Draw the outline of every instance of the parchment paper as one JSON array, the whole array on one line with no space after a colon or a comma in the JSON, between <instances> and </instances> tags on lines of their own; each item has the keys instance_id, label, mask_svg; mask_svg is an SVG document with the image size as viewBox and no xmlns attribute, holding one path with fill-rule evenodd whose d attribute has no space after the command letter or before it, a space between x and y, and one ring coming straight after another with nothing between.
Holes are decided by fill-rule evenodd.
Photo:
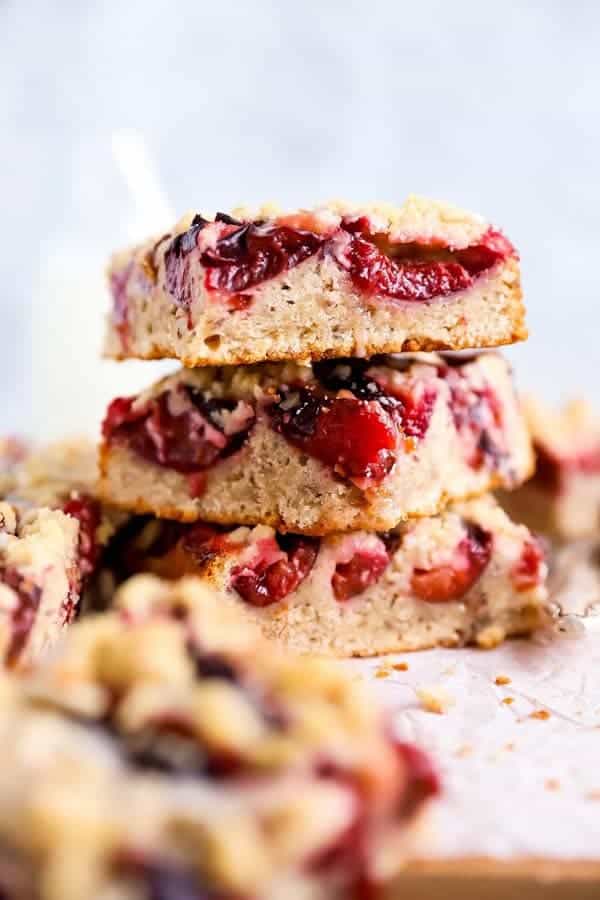
<instances>
[{"instance_id":1,"label":"parchment paper","mask_svg":"<svg viewBox=\"0 0 600 900\"><path fill-rule=\"evenodd\" d=\"M424 832L418 855L442 859L489 856L504 860L535 857L569 861L600 858L600 617L566 621L567 637L544 633L533 641L511 641L494 650L436 650L350 662L352 668L370 680L380 699L393 711L398 734L429 749L437 761L444 781L444 795L431 812L430 827ZM417 694L423 687L454 702L441 714L425 711ZM396 663L408 663L408 671L393 670ZM497 677L511 679L509 684L496 684Z\"/></svg>"}]
</instances>

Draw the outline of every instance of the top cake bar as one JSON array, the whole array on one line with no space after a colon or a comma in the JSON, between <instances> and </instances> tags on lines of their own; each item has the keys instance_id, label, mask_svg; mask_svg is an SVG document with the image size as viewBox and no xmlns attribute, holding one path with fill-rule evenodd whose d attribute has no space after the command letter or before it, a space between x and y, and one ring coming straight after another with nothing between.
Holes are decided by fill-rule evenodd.
<instances>
[{"instance_id":1,"label":"top cake bar","mask_svg":"<svg viewBox=\"0 0 600 900\"><path fill-rule=\"evenodd\" d=\"M112 299L105 350L110 358L177 358L186 366L247 364L261 361L371 355L386 352L472 349L509 344L527 337L521 293L518 255L508 239L477 215L419 197L409 197L403 206L352 206L341 203L285 214L271 207L256 211L238 210L232 216L218 212L212 220L193 214L180 221L172 231L113 257L108 272Z\"/></svg>"}]
</instances>

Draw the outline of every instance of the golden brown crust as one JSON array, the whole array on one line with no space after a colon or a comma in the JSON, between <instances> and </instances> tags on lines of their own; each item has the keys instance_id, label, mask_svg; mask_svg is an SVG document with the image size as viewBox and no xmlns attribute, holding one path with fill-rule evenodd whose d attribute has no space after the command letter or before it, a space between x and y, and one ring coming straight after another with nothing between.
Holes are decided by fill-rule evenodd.
<instances>
[{"instance_id":1,"label":"golden brown crust","mask_svg":"<svg viewBox=\"0 0 600 900\"><path fill-rule=\"evenodd\" d=\"M373 658L389 654L404 653L413 653L438 648L452 649L467 645L459 640L447 639L449 640L433 640L420 644L418 648L408 646L401 641L392 642L384 649L378 648L376 652L362 651L352 651L351 658ZM523 615L522 623L516 622L511 627L510 634L506 634L499 644L507 637L517 638L522 637L527 637L541 625L543 620L542 610L536 609L532 616L530 606L523 609L514 615ZM339 658L346 658L349 654L339 651L333 654ZM493 649L493 646L479 645L476 638L475 642L482 650Z\"/></svg>"}]
</instances>

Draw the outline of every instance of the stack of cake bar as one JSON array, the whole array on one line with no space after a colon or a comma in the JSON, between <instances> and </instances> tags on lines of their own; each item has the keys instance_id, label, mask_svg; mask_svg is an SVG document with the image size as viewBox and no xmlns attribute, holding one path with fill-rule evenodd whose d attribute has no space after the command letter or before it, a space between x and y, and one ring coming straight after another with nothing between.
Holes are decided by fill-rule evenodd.
<instances>
[{"instance_id":1,"label":"stack of cake bar","mask_svg":"<svg viewBox=\"0 0 600 900\"><path fill-rule=\"evenodd\" d=\"M113 358L177 358L184 367L136 396L115 398L105 415L100 456L102 501L133 515L111 548L111 563L119 578L146 571L171 579L193 574L210 586L217 602L233 606L275 640L295 649L344 656L474 643L489 648L509 635L529 633L542 620L546 602L546 566L540 546L525 526L513 523L490 495L495 489L514 490L532 474L532 445L506 360L491 348L526 338L517 253L506 237L478 216L413 196L401 207L354 207L340 203L284 215L273 208L185 218L170 232L113 258L109 271L113 303L105 352Z\"/></svg>"},{"instance_id":2,"label":"stack of cake bar","mask_svg":"<svg viewBox=\"0 0 600 900\"><path fill-rule=\"evenodd\" d=\"M4 756L0 777L0 895L17 900L319 900L375 900L414 847L428 801L438 793L438 779L425 753L393 738L390 721L357 682L336 663L267 650L253 628L203 594L203 586L186 580L173 584L139 575L121 588L112 612L86 617L69 628L61 650L24 677L0 673L0 741Z\"/></svg>"}]
</instances>

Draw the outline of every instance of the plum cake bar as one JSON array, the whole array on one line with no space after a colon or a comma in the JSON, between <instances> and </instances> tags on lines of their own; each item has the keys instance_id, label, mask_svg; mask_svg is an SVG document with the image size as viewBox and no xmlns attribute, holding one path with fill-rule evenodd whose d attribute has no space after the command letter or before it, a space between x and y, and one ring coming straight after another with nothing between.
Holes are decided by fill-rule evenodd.
<instances>
[{"instance_id":1,"label":"plum cake bar","mask_svg":"<svg viewBox=\"0 0 600 900\"><path fill-rule=\"evenodd\" d=\"M419 840L427 839L421 816L439 789L437 776L424 752L395 738L389 721L358 682L332 662L267 652L253 630L211 601L197 616L184 616L189 597L178 599L179 588L144 576L127 584L128 612L87 618L71 627L61 652L28 678L0 678L0 744L4 750L0 778L0 892L3 897L73 900L108 897L123 900L359 900L377 897ZM157 613L159 597L164 611L169 605L174 615Z\"/></svg>"},{"instance_id":2,"label":"plum cake bar","mask_svg":"<svg viewBox=\"0 0 600 900\"><path fill-rule=\"evenodd\" d=\"M356 207L341 203L285 214L273 208L217 215L211 220L199 215L185 217L172 231L113 257L108 273L113 305L108 324L106 355L117 358L177 358L186 366L246 364L259 361L371 355L386 352L481 348L511 343L527 337L521 293L518 255L508 239L477 215L418 197L410 197L403 206Z\"/></svg>"},{"instance_id":3,"label":"plum cake bar","mask_svg":"<svg viewBox=\"0 0 600 900\"><path fill-rule=\"evenodd\" d=\"M500 355L489 353L473 357L424 355L417 357L377 357L370 360L327 360L304 366L296 363L182 370L135 397L118 398L110 405L103 426L100 492L104 500L130 511L189 521L200 519L227 524L267 524L284 531L317 535L354 529L387 530L408 516L434 514L445 502L480 494L496 487L514 487L530 475L533 462L530 441L519 410L508 365Z\"/></svg>"},{"instance_id":4,"label":"plum cake bar","mask_svg":"<svg viewBox=\"0 0 600 900\"><path fill-rule=\"evenodd\" d=\"M96 474L95 447L86 441L63 441L30 453L23 452L11 467L10 482L5 480L6 500L0 503L0 660L11 667L28 665L59 639L63 630L77 614L83 590L98 564L102 548L123 518L122 514L103 507L93 495Z\"/></svg>"},{"instance_id":5,"label":"plum cake bar","mask_svg":"<svg viewBox=\"0 0 600 900\"><path fill-rule=\"evenodd\" d=\"M246 619L260 626L265 635L297 651L346 656L421 649L437 645L452 646L473 643L483 647L496 645L509 635L529 633L545 619L546 567L542 548L524 525L514 525L490 496L456 505L437 516L415 519L386 533L354 532L321 538L277 533L267 526L224 528L201 523L187 524L147 517L132 519L116 537L106 555L117 582L134 573L146 572L172 579L196 575L219 604L232 606ZM201 594L194 588L191 600Z\"/></svg>"},{"instance_id":6,"label":"plum cake bar","mask_svg":"<svg viewBox=\"0 0 600 900\"><path fill-rule=\"evenodd\" d=\"M600 538L600 418L585 400L572 401L560 410L553 410L533 398L523 400L523 409L530 431L536 457L535 476L514 493L502 495L502 503L515 518L559 541L566 541L581 538Z\"/></svg>"},{"instance_id":7,"label":"plum cake bar","mask_svg":"<svg viewBox=\"0 0 600 900\"><path fill-rule=\"evenodd\" d=\"M0 661L7 666L26 665L57 640L63 629L72 619L78 604L82 585L82 572L79 553L79 522L62 511L45 508L24 510L0 500Z\"/></svg>"}]
</instances>

